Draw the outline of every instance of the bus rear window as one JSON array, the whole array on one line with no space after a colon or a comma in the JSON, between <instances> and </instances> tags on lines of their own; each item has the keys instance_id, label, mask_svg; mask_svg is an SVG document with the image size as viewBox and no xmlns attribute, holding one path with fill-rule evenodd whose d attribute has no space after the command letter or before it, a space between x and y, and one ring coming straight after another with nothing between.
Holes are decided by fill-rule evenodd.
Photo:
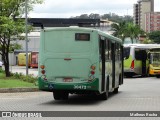
<instances>
[{"instance_id":1,"label":"bus rear window","mask_svg":"<svg viewBox=\"0 0 160 120\"><path fill-rule=\"evenodd\" d=\"M130 54L130 47L126 47L125 49L124 47L123 53L124 59L128 59Z\"/></svg>"},{"instance_id":2,"label":"bus rear window","mask_svg":"<svg viewBox=\"0 0 160 120\"><path fill-rule=\"evenodd\" d=\"M75 40L78 41L90 41L90 34L86 33L75 33Z\"/></svg>"}]
</instances>

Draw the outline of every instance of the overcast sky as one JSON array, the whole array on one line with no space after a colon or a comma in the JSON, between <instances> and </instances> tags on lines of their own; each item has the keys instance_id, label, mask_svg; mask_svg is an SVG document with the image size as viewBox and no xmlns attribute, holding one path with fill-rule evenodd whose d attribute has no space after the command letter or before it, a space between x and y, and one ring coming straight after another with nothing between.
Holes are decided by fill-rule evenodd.
<instances>
[{"instance_id":1,"label":"overcast sky","mask_svg":"<svg viewBox=\"0 0 160 120\"><path fill-rule=\"evenodd\" d=\"M29 17L36 18L68 18L72 16L78 16L82 14L84 14L97 13L101 15L107 13L115 13L119 15L133 15L133 4L137 3L137 0L44 0L44 3L40 5L36 5L35 4L34 9L29 15ZM155 11L160 11L160 0L155 0Z\"/></svg>"}]
</instances>

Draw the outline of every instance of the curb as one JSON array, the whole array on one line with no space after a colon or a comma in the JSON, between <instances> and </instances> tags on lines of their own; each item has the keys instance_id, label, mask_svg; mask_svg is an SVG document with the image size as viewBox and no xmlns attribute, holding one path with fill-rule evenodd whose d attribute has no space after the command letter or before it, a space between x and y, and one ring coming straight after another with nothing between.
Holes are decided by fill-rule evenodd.
<instances>
[{"instance_id":1,"label":"curb","mask_svg":"<svg viewBox=\"0 0 160 120\"><path fill-rule=\"evenodd\" d=\"M22 92L36 92L40 90L37 88L0 88L0 93L9 93Z\"/></svg>"}]
</instances>

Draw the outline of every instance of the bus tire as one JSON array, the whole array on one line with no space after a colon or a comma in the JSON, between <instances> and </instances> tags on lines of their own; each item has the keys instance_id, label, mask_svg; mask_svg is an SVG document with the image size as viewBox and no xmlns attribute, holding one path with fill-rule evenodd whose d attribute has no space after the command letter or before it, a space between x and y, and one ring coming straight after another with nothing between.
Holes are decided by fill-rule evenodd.
<instances>
[{"instance_id":1,"label":"bus tire","mask_svg":"<svg viewBox=\"0 0 160 120\"><path fill-rule=\"evenodd\" d=\"M126 78L132 78L134 76L131 74L129 72L127 76L126 74Z\"/></svg>"},{"instance_id":2,"label":"bus tire","mask_svg":"<svg viewBox=\"0 0 160 120\"><path fill-rule=\"evenodd\" d=\"M118 92L119 87L116 88L115 87L113 93L115 94L119 93Z\"/></svg>"},{"instance_id":3,"label":"bus tire","mask_svg":"<svg viewBox=\"0 0 160 120\"><path fill-rule=\"evenodd\" d=\"M122 83L121 73L119 76L119 85L123 84Z\"/></svg>"},{"instance_id":4,"label":"bus tire","mask_svg":"<svg viewBox=\"0 0 160 120\"><path fill-rule=\"evenodd\" d=\"M53 94L54 99L56 100L60 100L61 98L61 93L58 91L54 91Z\"/></svg>"},{"instance_id":5,"label":"bus tire","mask_svg":"<svg viewBox=\"0 0 160 120\"><path fill-rule=\"evenodd\" d=\"M107 100L108 98L108 89L107 91L101 94L100 94L99 98L100 96L100 100Z\"/></svg>"},{"instance_id":6,"label":"bus tire","mask_svg":"<svg viewBox=\"0 0 160 120\"><path fill-rule=\"evenodd\" d=\"M160 78L160 75L156 75L157 78Z\"/></svg>"},{"instance_id":7,"label":"bus tire","mask_svg":"<svg viewBox=\"0 0 160 120\"><path fill-rule=\"evenodd\" d=\"M108 93L109 89L109 77L107 77L107 81L105 82L107 82L106 87L106 91L100 95L100 100L107 100L109 95L109 91Z\"/></svg>"},{"instance_id":8,"label":"bus tire","mask_svg":"<svg viewBox=\"0 0 160 120\"><path fill-rule=\"evenodd\" d=\"M68 100L69 93L68 92L64 92L61 94L62 100Z\"/></svg>"},{"instance_id":9,"label":"bus tire","mask_svg":"<svg viewBox=\"0 0 160 120\"><path fill-rule=\"evenodd\" d=\"M150 78L149 70L149 66L147 69L147 74L146 72L148 78L149 76Z\"/></svg>"}]
</instances>

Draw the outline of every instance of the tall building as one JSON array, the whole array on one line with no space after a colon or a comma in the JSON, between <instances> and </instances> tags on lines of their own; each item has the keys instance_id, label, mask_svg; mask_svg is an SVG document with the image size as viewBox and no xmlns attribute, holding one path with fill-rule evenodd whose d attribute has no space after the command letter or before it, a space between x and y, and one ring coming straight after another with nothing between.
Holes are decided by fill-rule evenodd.
<instances>
[{"instance_id":1,"label":"tall building","mask_svg":"<svg viewBox=\"0 0 160 120\"><path fill-rule=\"evenodd\" d=\"M135 3L134 6L134 23L140 26L141 28L141 29L145 30L145 13L150 12L154 12L154 0L138 0L136 5Z\"/></svg>"},{"instance_id":2,"label":"tall building","mask_svg":"<svg viewBox=\"0 0 160 120\"><path fill-rule=\"evenodd\" d=\"M145 32L149 32L147 33L154 31L160 31L160 12L147 12L149 13L145 13Z\"/></svg>"}]
</instances>

